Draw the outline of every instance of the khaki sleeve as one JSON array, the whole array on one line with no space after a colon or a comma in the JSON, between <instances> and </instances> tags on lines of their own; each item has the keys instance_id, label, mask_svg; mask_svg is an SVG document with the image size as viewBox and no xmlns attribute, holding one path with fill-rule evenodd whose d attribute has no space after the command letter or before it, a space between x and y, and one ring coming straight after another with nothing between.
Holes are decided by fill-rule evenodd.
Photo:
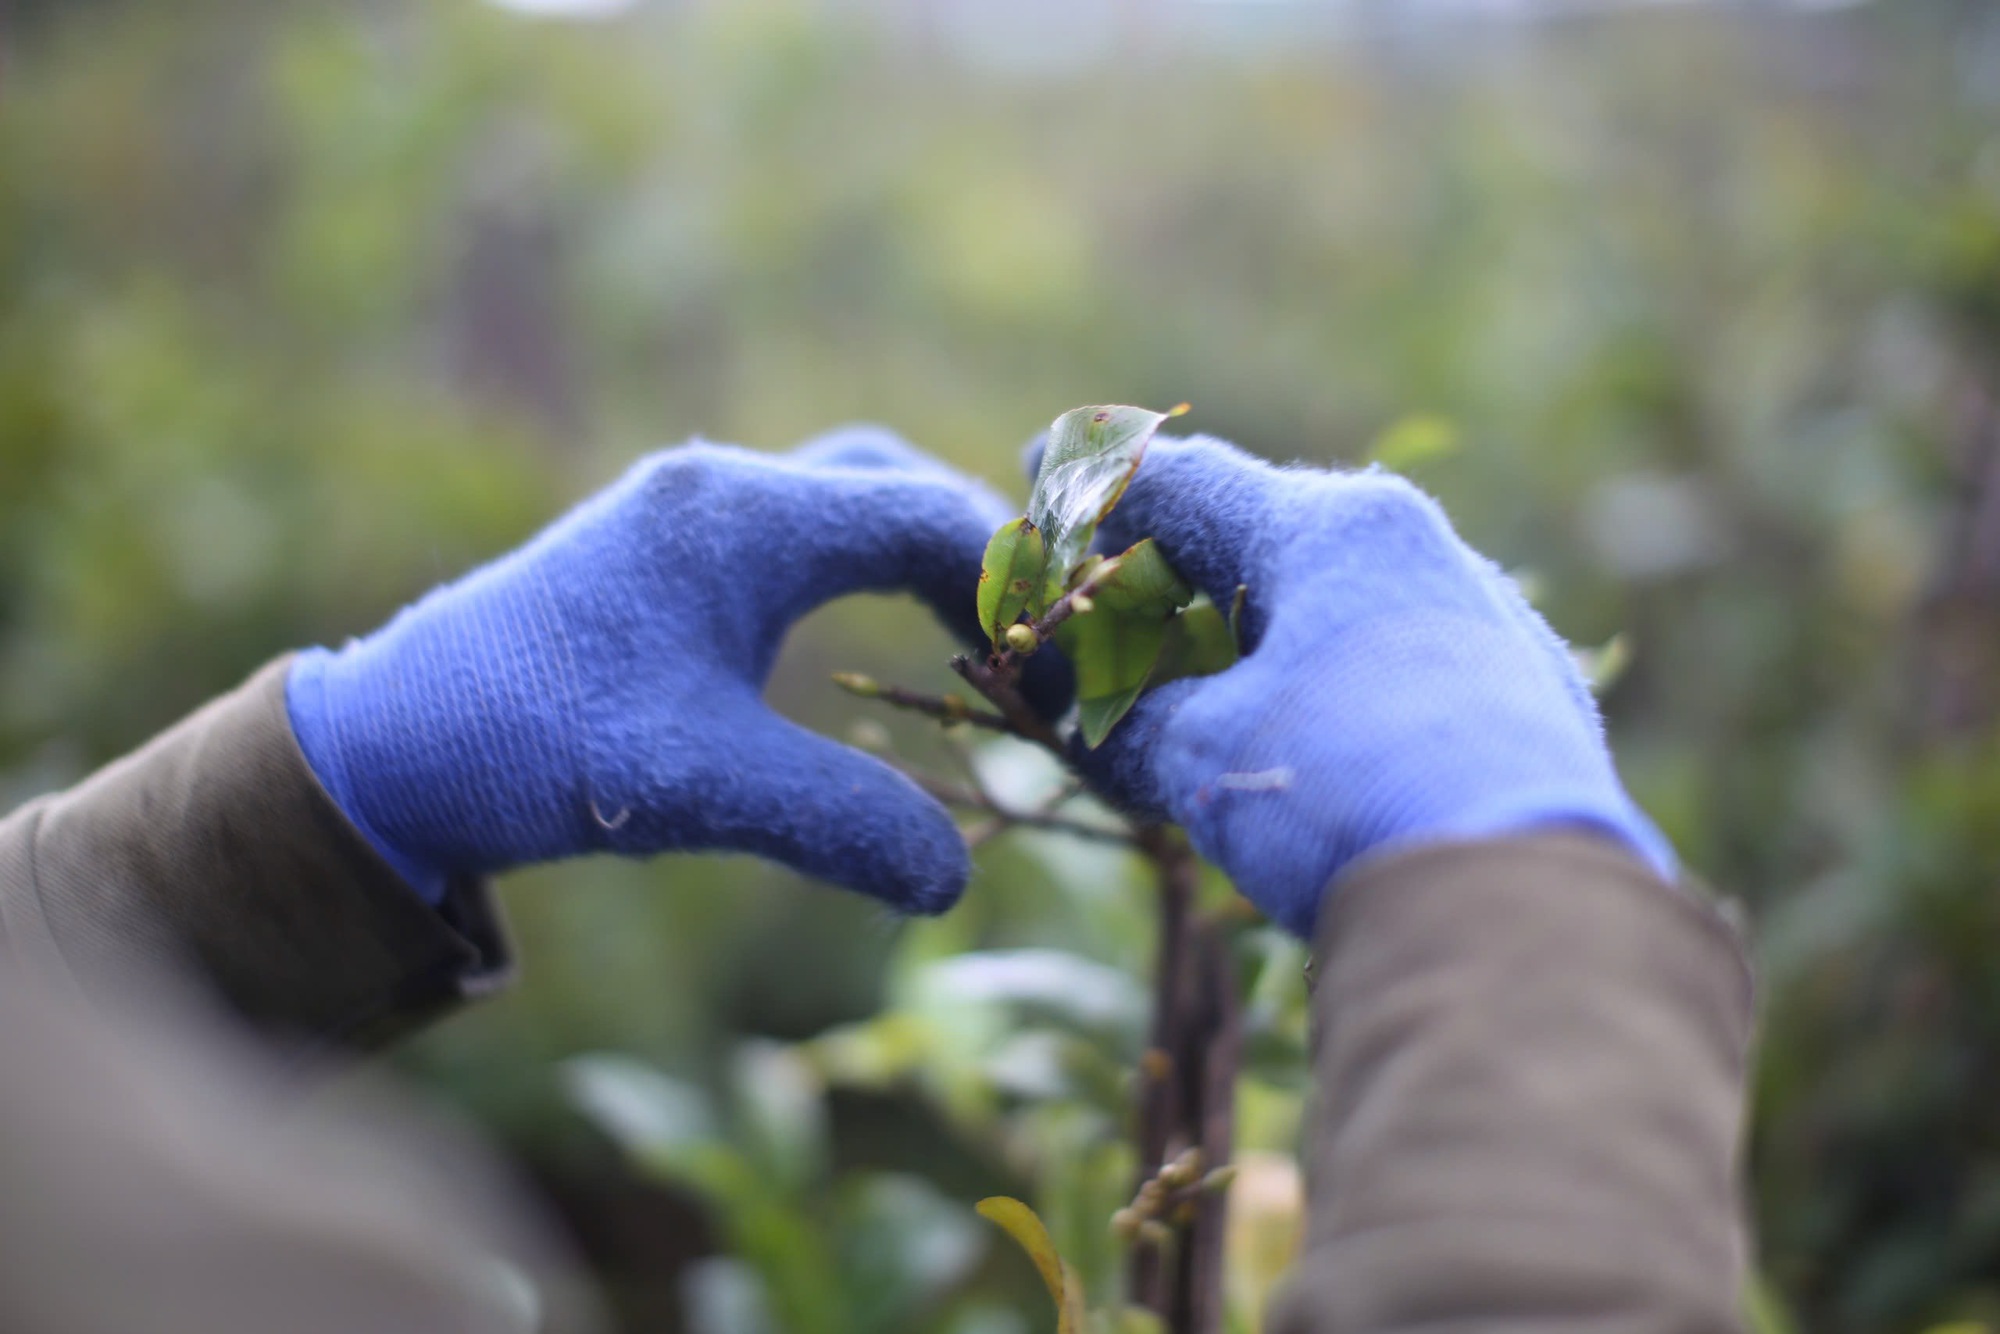
<instances>
[{"instance_id":1,"label":"khaki sleeve","mask_svg":"<svg viewBox=\"0 0 2000 1334\"><path fill-rule=\"evenodd\" d=\"M512 964L486 887L474 881L453 885L440 909L430 908L381 860L320 787L293 738L285 701L286 660L281 660L146 745L70 789L33 802L0 822L0 953L91 990L137 974L176 972L209 982L229 1006L262 1028L309 1041L366 1044L383 1041L505 981Z\"/></svg>"},{"instance_id":2,"label":"khaki sleeve","mask_svg":"<svg viewBox=\"0 0 2000 1334\"><path fill-rule=\"evenodd\" d=\"M1321 920L1315 997L1317 1106L1309 1134L1310 1221L1303 1251L1271 1327L1280 1334L1512 1331L1558 1334L1737 1334L1747 1257L1738 1176L1753 998L1749 969L1735 932L1696 895L1667 886L1609 844L1575 834L1427 847L1365 864L1336 886Z\"/></svg>"}]
</instances>

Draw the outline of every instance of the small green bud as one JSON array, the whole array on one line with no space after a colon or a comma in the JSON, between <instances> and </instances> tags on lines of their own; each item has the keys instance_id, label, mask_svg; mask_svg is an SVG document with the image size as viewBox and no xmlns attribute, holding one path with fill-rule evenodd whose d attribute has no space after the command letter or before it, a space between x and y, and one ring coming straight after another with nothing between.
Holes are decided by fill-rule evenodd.
<instances>
[{"instance_id":1,"label":"small green bud","mask_svg":"<svg viewBox=\"0 0 2000 1334\"><path fill-rule=\"evenodd\" d=\"M1007 628L1004 637L1008 647L1017 653L1025 656L1036 651L1040 644L1040 638L1032 626L1018 623Z\"/></svg>"},{"instance_id":2,"label":"small green bud","mask_svg":"<svg viewBox=\"0 0 2000 1334\"><path fill-rule=\"evenodd\" d=\"M866 699L879 698L882 687L872 678L858 673L834 673L832 677L833 682L842 689L858 697Z\"/></svg>"},{"instance_id":3,"label":"small green bud","mask_svg":"<svg viewBox=\"0 0 2000 1334\"><path fill-rule=\"evenodd\" d=\"M1082 615L1087 614L1095 609L1095 603L1092 597L1086 594L1072 595L1071 602L1074 614Z\"/></svg>"}]
</instances>

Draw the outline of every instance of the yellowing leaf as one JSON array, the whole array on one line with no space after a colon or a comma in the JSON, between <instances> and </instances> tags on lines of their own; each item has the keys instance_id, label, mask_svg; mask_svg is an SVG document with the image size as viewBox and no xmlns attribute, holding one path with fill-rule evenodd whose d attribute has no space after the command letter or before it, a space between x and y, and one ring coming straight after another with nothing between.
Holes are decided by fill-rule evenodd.
<instances>
[{"instance_id":1,"label":"yellowing leaf","mask_svg":"<svg viewBox=\"0 0 2000 1334\"><path fill-rule=\"evenodd\" d=\"M1073 409L1054 421L1029 502L1028 516L1042 532L1058 576L1064 574L1083 557L1098 523L1115 506L1141 461L1148 443L1168 415L1132 406L1108 405Z\"/></svg>"},{"instance_id":2,"label":"yellowing leaf","mask_svg":"<svg viewBox=\"0 0 2000 1334\"><path fill-rule=\"evenodd\" d=\"M1043 535L1030 520L1024 517L1002 526L991 538L985 552L977 592L977 607L981 626L997 647L1008 626L1013 625L1037 593L1047 561Z\"/></svg>"},{"instance_id":3,"label":"yellowing leaf","mask_svg":"<svg viewBox=\"0 0 2000 1334\"><path fill-rule=\"evenodd\" d=\"M1058 1334L1085 1334L1085 1314L1082 1286L1072 1267L1058 1254L1045 1226L1029 1206L1012 1197L989 1197L978 1202L975 1208L984 1217L1001 1227L1022 1247L1037 1268L1058 1312Z\"/></svg>"}]
</instances>

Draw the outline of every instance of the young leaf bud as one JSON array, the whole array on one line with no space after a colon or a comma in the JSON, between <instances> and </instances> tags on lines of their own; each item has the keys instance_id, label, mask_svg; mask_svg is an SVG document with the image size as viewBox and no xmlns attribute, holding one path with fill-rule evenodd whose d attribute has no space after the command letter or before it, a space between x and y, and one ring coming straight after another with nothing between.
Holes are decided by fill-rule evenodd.
<instances>
[{"instance_id":1,"label":"young leaf bud","mask_svg":"<svg viewBox=\"0 0 2000 1334\"><path fill-rule=\"evenodd\" d=\"M864 699L878 698L882 690L875 680L865 675L854 673L834 673L831 678L837 686L851 694Z\"/></svg>"},{"instance_id":2,"label":"young leaf bud","mask_svg":"<svg viewBox=\"0 0 2000 1334\"><path fill-rule=\"evenodd\" d=\"M1072 595L1071 603L1074 614L1081 615L1087 614L1094 610L1096 605L1092 597L1086 594Z\"/></svg>"},{"instance_id":3,"label":"young leaf bud","mask_svg":"<svg viewBox=\"0 0 2000 1334\"><path fill-rule=\"evenodd\" d=\"M1199 1190L1211 1193L1226 1190L1235 1179L1239 1170L1238 1165L1232 1163L1213 1169L1204 1176L1199 1183Z\"/></svg>"},{"instance_id":4,"label":"young leaf bud","mask_svg":"<svg viewBox=\"0 0 2000 1334\"><path fill-rule=\"evenodd\" d=\"M1007 628L1004 637L1009 648L1023 656L1031 654L1039 647L1040 639L1032 626L1018 623Z\"/></svg>"},{"instance_id":5,"label":"young leaf bud","mask_svg":"<svg viewBox=\"0 0 2000 1334\"><path fill-rule=\"evenodd\" d=\"M1194 1184L1200 1177L1202 1165L1202 1155L1199 1147L1191 1147L1161 1169L1158 1179L1169 1188L1178 1189Z\"/></svg>"}]
</instances>

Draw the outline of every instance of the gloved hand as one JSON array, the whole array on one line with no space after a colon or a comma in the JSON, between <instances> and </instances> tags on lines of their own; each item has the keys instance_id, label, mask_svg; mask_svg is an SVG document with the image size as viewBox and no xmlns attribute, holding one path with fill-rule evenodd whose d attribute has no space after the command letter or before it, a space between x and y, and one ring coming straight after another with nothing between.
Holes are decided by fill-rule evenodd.
<instances>
[{"instance_id":1,"label":"gloved hand","mask_svg":"<svg viewBox=\"0 0 2000 1334\"><path fill-rule=\"evenodd\" d=\"M1127 493L1103 526L1102 548L1114 551L1150 534L1183 576L1226 608L1239 584L1247 586L1241 662L1222 674L1172 683L1146 695L1085 763L1098 789L1139 814L1182 823L1196 847L1274 920L1310 937L1324 890L1345 867L1378 852L1553 826L1581 826L1622 842L1665 878L1676 870L1670 846L1624 792L1607 749L1594 703L1564 644L1498 568L1463 544L1436 503L1392 473L1275 468L1216 440L1153 442Z\"/></svg>"},{"instance_id":2,"label":"gloved hand","mask_svg":"<svg viewBox=\"0 0 2000 1334\"><path fill-rule=\"evenodd\" d=\"M287 682L291 722L309 764L344 813L420 894L437 903L447 878L606 849L633 855L704 848L755 852L912 912L940 912L958 899L969 871L965 844L944 808L879 760L810 732L767 709L760 693L787 627L818 605L851 591L911 589L968 638L977 638L974 594L985 540L1012 511L990 492L879 430L851 427L781 457L698 443L652 455L520 549L423 598L365 640L300 655Z\"/></svg>"}]
</instances>

